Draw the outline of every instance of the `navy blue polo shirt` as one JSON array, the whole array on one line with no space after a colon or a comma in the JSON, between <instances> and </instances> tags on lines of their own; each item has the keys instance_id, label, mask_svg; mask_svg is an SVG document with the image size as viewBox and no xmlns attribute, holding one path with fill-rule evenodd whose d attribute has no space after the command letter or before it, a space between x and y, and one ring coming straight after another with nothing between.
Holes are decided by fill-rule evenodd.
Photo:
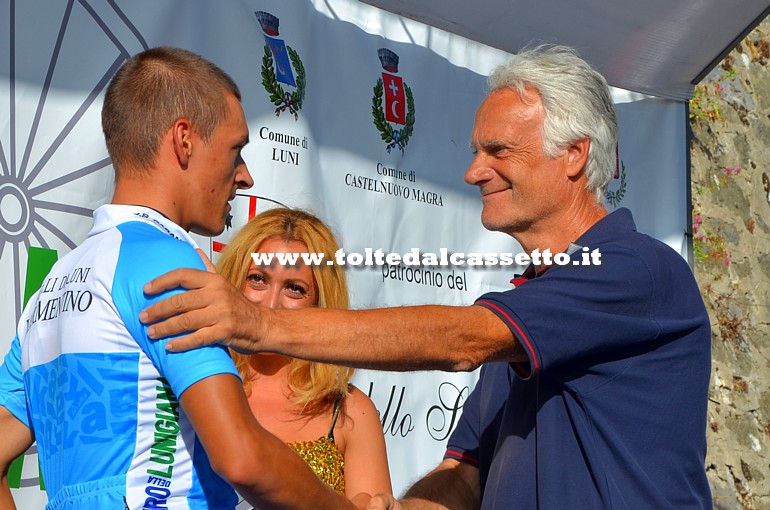
<instances>
[{"instance_id":1,"label":"navy blue polo shirt","mask_svg":"<svg viewBox=\"0 0 770 510\"><path fill-rule=\"evenodd\" d=\"M691 270L681 256L661 242L637 232L630 211L621 208L600 220L574 244L601 252L601 266L558 265L506 292L484 294L476 303L493 311L508 325L529 356L527 364L489 363L482 368L479 382L464 406L462 417L448 443L446 457L471 462L480 468L483 509L700 509L713 507L705 471L707 398L710 373L711 347L710 322ZM583 249L572 253L570 261L582 261Z\"/></svg>"}]
</instances>

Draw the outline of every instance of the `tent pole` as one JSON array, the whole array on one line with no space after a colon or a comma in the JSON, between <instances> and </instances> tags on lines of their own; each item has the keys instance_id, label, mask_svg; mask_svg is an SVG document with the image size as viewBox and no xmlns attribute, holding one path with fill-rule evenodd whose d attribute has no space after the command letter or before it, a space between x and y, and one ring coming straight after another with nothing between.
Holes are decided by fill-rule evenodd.
<instances>
[{"instance_id":1,"label":"tent pole","mask_svg":"<svg viewBox=\"0 0 770 510\"><path fill-rule=\"evenodd\" d=\"M693 242L693 224L692 183L691 158L691 151L693 136L692 129L690 123L690 114L689 101L684 101L684 120L686 128L685 174L686 176L686 212L685 241L686 259L691 268L694 269Z\"/></svg>"}]
</instances>

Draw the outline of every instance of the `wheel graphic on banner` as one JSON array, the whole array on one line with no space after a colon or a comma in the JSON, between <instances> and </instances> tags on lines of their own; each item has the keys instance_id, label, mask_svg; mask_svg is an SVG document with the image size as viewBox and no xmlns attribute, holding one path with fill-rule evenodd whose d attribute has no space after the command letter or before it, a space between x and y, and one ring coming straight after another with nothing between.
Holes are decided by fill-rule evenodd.
<instances>
[{"instance_id":1,"label":"wheel graphic on banner","mask_svg":"<svg viewBox=\"0 0 770 510\"><path fill-rule=\"evenodd\" d=\"M0 105L0 117L9 121L0 126L0 265L6 292L11 281L14 319L21 314L26 253L31 245L65 252L75 247L90 224L95 195L100 199L109 192L112 177L111 164L104 148L100 127L101 96L110 78L129 55L146 48L147 44L112 0L106 2L70 1L58 3L10 0L6 5L1 28L0 88L3 99ZM87 64L82 58L86 51L89 56ZM93 185L101 186L91 194Z\"/></svg>"},{"instance_id":2,"label":"wheel graphic on banner","mask_svg":"<svg viewBox=\"0 0 770 510\"><path fill-rule=\"evenodd\" d=\"M109 198L113 180L111 162L106 152L100 127L101 98L111 77L128 56L147 48L146 42L113 0L94 2L87 0L52 2L41 0L4 0L0 4L0 120L0 206L0 304L0 323L4 342L10 341L23 306L25 277L29 260L26 253L33 247L54 250L61 256L82 241L90 226L93 209ZM34 460L34 476L26 461L10 481L13 488L40 485ZM34 446L26 456L36 454ZM2 343L4 353L10 344Z\"/></svg>"}]
</instances>

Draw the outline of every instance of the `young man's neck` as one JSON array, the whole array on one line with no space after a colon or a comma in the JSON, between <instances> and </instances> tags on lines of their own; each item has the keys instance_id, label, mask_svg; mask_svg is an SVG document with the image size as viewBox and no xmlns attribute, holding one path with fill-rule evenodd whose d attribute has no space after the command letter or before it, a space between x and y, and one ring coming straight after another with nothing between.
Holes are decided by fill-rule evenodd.
<instances>
[{"instance_id":1,"label":"young man's neck","mask_svg":"<svg viewBox=\"0 0 770 510\"><path fill-rule=\"evenodd\" d=\"M180 222L181 214L180 207L181 201L175 197L175 191L167 185L154 179L146 178L121 178L116 181L115 190L111 202L112 204L142 206L152 209L173 222L183 227Z\"/></svg>"}]
</instances>

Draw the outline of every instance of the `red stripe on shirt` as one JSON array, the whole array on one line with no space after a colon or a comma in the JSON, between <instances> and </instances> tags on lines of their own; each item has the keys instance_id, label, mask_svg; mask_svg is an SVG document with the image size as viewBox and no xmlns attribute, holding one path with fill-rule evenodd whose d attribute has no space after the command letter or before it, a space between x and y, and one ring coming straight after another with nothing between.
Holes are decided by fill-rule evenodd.
<instances>
[{"instance_id":1,"label":"red stripe on shirt","mask_svg":"<svg viewBox=\"0 0 770 510\"><path fill-rule=\"evenodd\" d=\"M480 464L479 460L468 456L462 453L451 450L447 450L444 456L451 456L457 459L466 461L477 466L481 465Z\"/></svg>"},{"instance_id":2,"label":"red stripe on shirt","mask_svg":"<svg viewBox=\"0 0 770 510\"><path fill-rule=\"evenodd\" d=\"M502 309L498 306L490 302L484 301L477 301L476 304L482 304L494 309L504 316L514 327L525 343L532 356L534 367L533 373L538 373L539 369L539 364L534 350L529 340L517 323Z\"/></svg>"}]
</instances>

